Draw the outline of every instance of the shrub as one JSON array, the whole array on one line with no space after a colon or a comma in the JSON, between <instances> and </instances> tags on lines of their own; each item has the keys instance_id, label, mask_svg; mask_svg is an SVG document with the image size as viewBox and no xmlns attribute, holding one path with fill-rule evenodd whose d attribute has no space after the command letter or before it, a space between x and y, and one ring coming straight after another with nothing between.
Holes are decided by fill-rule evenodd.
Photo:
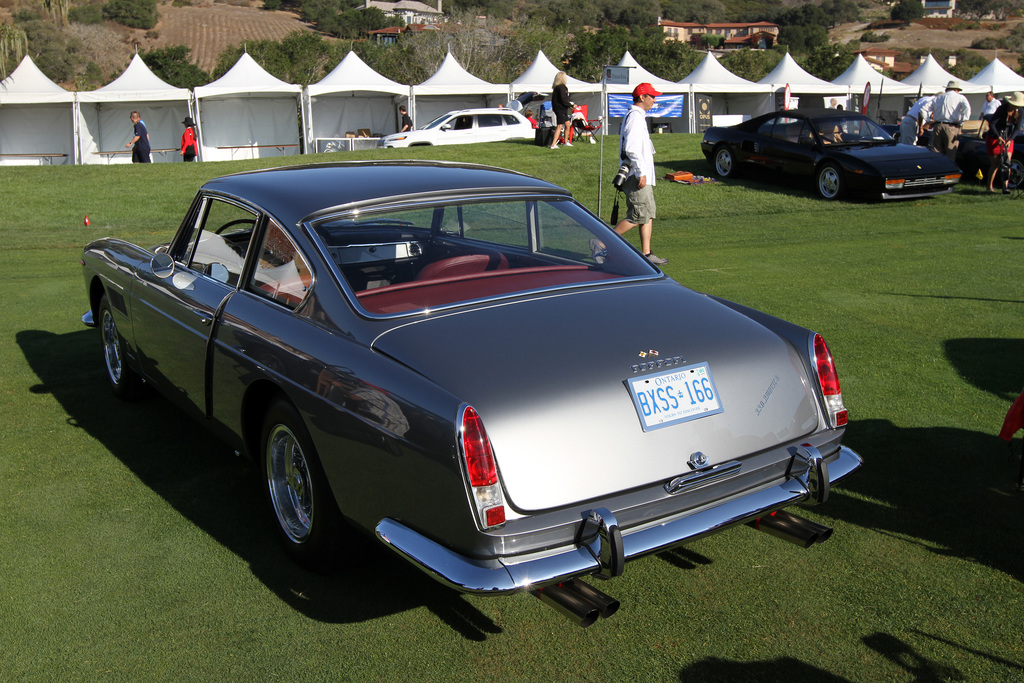
<instances>
[{"instance_id":1,"label":"shrub","mask_svg":"<svg viewBox=\"0 0 1024 683\"><path fill-rule=\"evenodd\" d=\"M101 4L88 4L73 7L69 10L68 17L70 22L81 24L101 24L103 21L103 9Z\"/></svg>"},{"instance_id":2,"label":"shrub","mask_svg":"<svg viewBox=\"0 0 1024 683\"><path fill-rule=\"evenodd\" d=\"M891 37L887 34L879 34L871 31L867 31L861 35L860 39L862 42L875 43L887 42Z\"/></svg>"}]
</instances>

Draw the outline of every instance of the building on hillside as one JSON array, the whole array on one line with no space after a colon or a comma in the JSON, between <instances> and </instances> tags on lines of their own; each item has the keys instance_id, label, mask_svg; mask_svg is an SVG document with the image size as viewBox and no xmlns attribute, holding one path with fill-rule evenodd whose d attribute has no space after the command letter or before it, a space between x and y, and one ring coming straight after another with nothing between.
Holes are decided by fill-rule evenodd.
<instances>
[{"instance_id":1,"label":"building on hillside","mask_svg":"<svg viewBox=\"0 0 1024 683\"><path fill-rule=\"evenodd\" d=\"M695 22L678 22L659 19L657 25L663 29L666 41L674 41L683 42L698 46L703 45L704 35L718 35L724 39L721 47L728 49L748 47L758 49L767 49L773 47L777 41L779 32L779 25L769 22L700 24Z\"/></svg>"},{"instance_id":2,"label":"building on hillside","mask_svg":"<svg viewBox=\"0 0 1024 683\"><path fill-rule=\"evenodd\" d=\"M394 2L383 0L364 0L364 10L373 7L381 10L385 15L402 18L406 25L419 24L433 24L442 21L443 16L442 9L442 0L437 0L437 9L417 0L401 0Z\"/></svg>"},{"instance_id":3,"label":"building on hillside","mask_svg":"<svg viewBox=\"0 0 1024 683\"><path fill-rule=\"evenodd\" d=\"M853 54L860 54L870 66L879 72L888 73L895 79L900 80L914 71L920 64L896 61L902 52L897 50L873 47L865 50L858 51Z\"/></svg>"},{"instance_id":4,"label":"building on hillside","mask_svg":"<svg viewBox=\"0 0 1024 683\"><path fill-rule=\"evenodd\" d=\"M429 30L439 30L434 24L423 24L415 23L400 27L388 27L383 29L371 30L367 32L370 37L375 43L384 44L395 44L403 35L411 33L417 33Z\"/></svg>"},{"instance_id":5,"label":"building on hillside","mask_svg":"<svg viewBox=\"0 0 1024 683\"><path fill-rule=\"evenodd\" d=\"M924 9L925 17L939 17L952 18L956 9L956 0L924 0Z\"/></svg>"}]
</instances>

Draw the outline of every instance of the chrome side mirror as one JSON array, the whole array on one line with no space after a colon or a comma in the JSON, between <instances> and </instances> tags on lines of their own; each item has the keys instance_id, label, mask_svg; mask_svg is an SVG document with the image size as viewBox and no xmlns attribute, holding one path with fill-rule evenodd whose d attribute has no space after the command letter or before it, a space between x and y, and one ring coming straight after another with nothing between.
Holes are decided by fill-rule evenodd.
<instances>
[{"instance_id":1,"label":"chrome side mirror","mask_svg":"<svg viewBox=\"0 0 1024 683\"><path fill-rule=\"evenodd\" d=\"M157 253L153 258L150 263L152 271L157 278L165 279L171 276L174 271L174 261L167 253Z\"/></svg>"}]
</instances>

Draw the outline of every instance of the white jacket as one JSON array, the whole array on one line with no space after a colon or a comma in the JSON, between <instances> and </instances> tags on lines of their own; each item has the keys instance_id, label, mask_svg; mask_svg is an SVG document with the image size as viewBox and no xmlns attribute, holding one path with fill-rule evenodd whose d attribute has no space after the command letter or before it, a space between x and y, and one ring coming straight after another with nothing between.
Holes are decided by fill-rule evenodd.
<instances>
[{"instance_id":1,"label":"white jacket","mask_svg":"<svg viewBox=\"0 0 1024 683\"><path fill-rule=\"evenodd\" d=\"M620 159L624 157L629 161L622 162L630 165L630 176L647 177L647 184L656 185L654 161L653 156L655 152L646 121L646 111L634 104L630 109L621 125Z\"/></svg>"}]
</instances>

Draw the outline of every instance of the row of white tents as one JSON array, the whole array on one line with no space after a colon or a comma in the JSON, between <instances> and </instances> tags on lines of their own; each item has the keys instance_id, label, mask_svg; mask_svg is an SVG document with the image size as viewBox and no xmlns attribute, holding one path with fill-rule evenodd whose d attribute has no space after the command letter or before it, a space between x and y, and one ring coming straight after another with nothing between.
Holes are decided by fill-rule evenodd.
<instances>
[{"instance_id":1,"label":"row of white tents","mask_svg":"<svg viewBox=\"0 0 1024 683\"><path fill-rule=\"evenodd\" d=\"M525 92L549 93L557 69L541 51L522 75L509 84L491 84L467 72L450 53L432 77L417 85L406 85L387 79L350 52L328 76L306 88L274 78L245 53L222 78L191 91L171 86L153 74L137 54L119 78L95 91L69 92L53 82L26 56L16 70L0 83L0 164L104 164L130 162L130 151L124 147L133 135L129 112L138 109L149 130L154 161L177 161L183 118L192 117L198 125L200 159L208 161L277 156L374 145L375 136L395 132L398 123L397 106L406 104L416 125L422 125L448 111L460 108L503 105ZM696 132L711 117L724 120L756 115L777 109L780 94L786 89L805 106L826 106L831 98L857 102L870 82L872 113L886 111L901 115L908 99L942 90L953 77L930 56L916 71L901 82L890 79L871 68L860 55L842 75L829 83L806 72L787 54L769 75L755 83L727 71L710 52L690 74L676 83L659 78L642 67L627 51L618 66L628 68L628 82L615 85L569 79L568 87L575 103L587 105L592 120L608 111L606 95L622 97L643 81L665 93L685 96L685 108L674 132ZM977 112L986 91L1000 93L1024 90L1024 79L996 59L963 86Z\"/></svg>"}]
</instances>

